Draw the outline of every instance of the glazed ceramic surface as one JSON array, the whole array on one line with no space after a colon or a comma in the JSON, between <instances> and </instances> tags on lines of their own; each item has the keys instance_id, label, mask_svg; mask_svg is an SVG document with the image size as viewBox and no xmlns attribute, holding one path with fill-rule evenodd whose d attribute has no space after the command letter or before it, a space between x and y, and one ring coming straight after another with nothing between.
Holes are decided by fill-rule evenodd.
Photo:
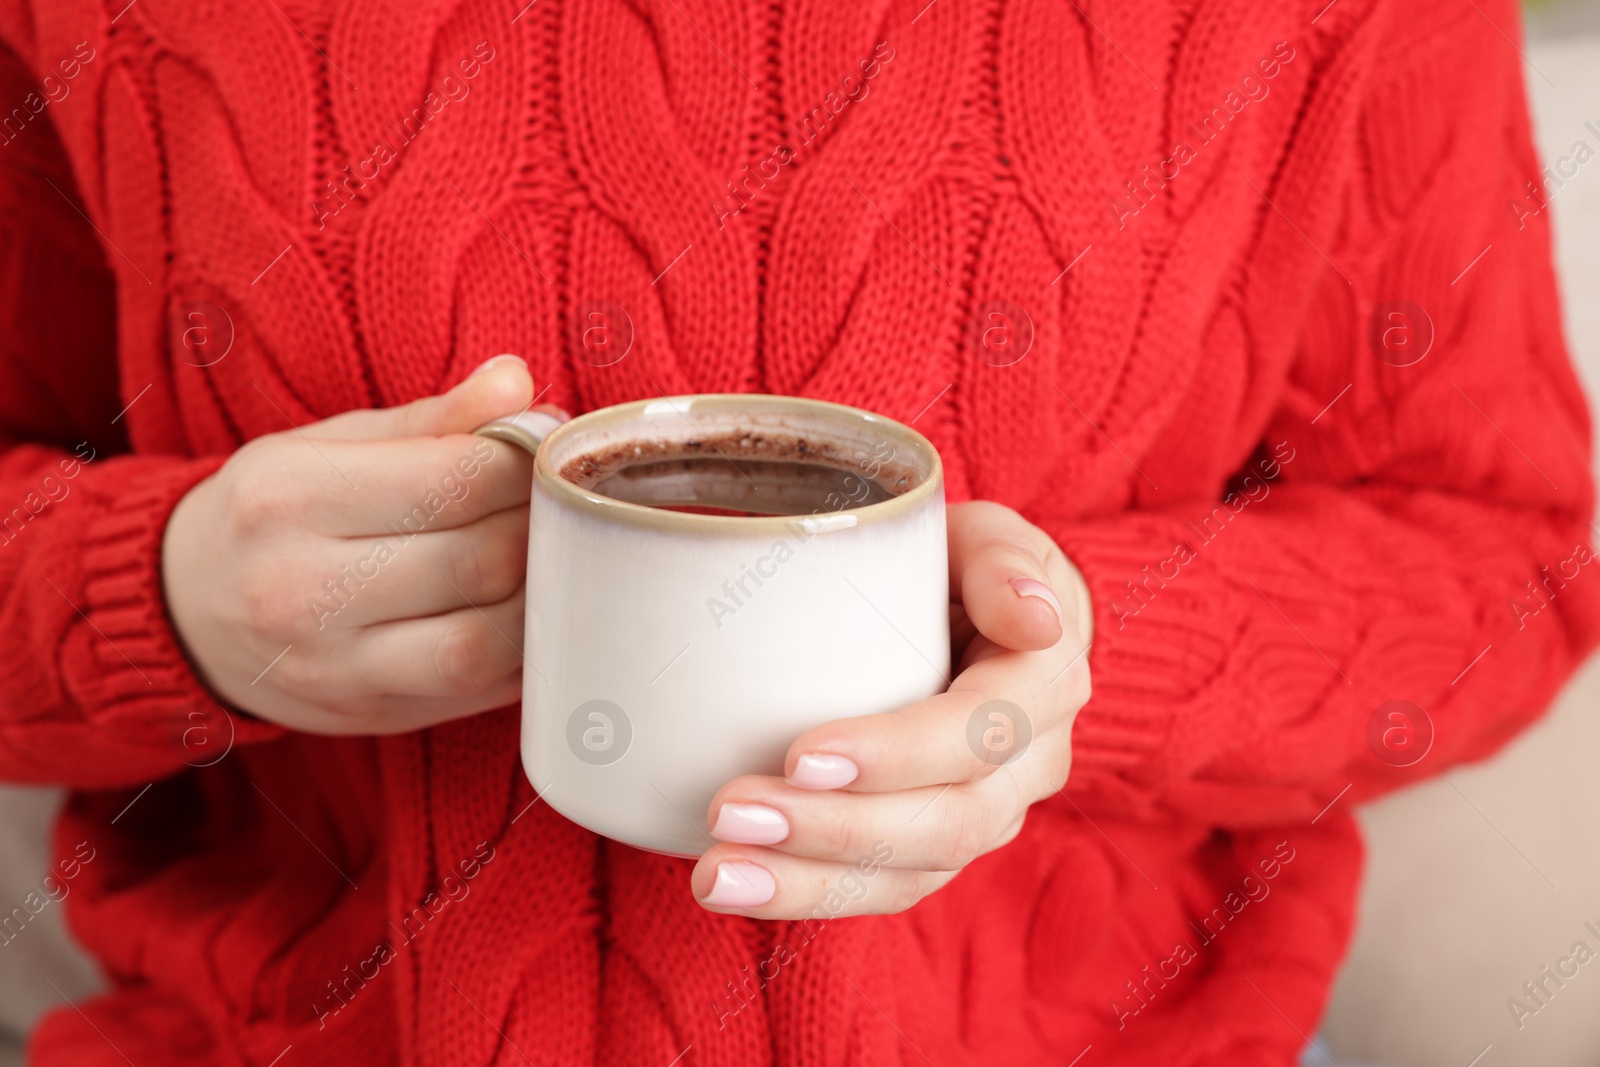
<instances>
[{"instance_id":1,"label":"glazed ceramic surface","mask_svg":"<svg viewBox=\"0 0 1600 1067\"><path fill-rule=\"evenodd\" d=\"M721 785L742 774L782 774L786 749L806 729L836 718L888 711L943 690L949 677L948 585L942 468L934 448L912 429L864 411L795 398L740 395L667 398L599 410L565 424L545 438L536 455L529 553L521 759L542 801L592 831L641 848L687 856L710 849L706 808ZM564 477L591 457L684 446L704 449L699 471L627 485L617 477L591 491ZM752 440L793 440L828 460L833 473L820 484L779 465L746 462ZM619 498L683 502L699 493L706 501L761 514L754 517L684 512Z\"/></svg>"}]
</instances>

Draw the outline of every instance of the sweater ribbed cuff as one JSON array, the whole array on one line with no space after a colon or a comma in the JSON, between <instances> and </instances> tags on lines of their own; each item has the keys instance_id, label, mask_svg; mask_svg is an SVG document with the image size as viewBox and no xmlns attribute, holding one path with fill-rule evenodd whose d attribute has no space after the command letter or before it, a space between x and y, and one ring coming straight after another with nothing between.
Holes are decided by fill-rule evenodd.
<instances>
[{"instance_id":1,"label":"sweater ribbed cuff","mask_svg":"<svg viewBox=\"0 0 1600 1067\"><path fill-rule=\"evenodd\" d=\"M1052 524L1046 527L1089 585L1095 616L1095 636L1090 658L1094 695L1075 721L1073 736L1073 775L1096 772L1140 778L1159 771L1155 764L1169 761L1176 738L1175 713L1227 656L1226 640L1219 634L1215 612L1207 610L1204 581L1193 577L1160 588L1161 611L1144 611L1128 583L1139 583L1173 556L1177 545L1174 524L1156 517L1124 516L1108 521Z\"/></svg>"},{"instance_id":2,"label":"sweater ribbed cuff","mask_svg":"<svg viewBox=\"0 0 1600 1067\"><path fill-rule=\"evenodd\" d=\"M72 661L95 664L90 672L67 667L65 681L91 721L121 743L153 752L171 753L173 765L209 766L235 745L274 739L284 732L282 728L224 708L205 687L186 656L166 610L162 584L162 543L166 525L180 498L223 463L220 457L186 460L127 457L118 460L114 487L102 487L98 504L78 540L81 549L80 600L73 605L91 628L86 641L89 659Z\"/></svg>"}]
</instances>

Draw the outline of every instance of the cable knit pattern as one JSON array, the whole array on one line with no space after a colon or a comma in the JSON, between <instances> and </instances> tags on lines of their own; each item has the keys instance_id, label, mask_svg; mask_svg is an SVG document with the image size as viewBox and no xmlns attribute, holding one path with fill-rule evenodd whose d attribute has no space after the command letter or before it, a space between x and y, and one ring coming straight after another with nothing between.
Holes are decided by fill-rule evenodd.
<instances>
[{"instance_id":1,"label":"cable knit pattern","mask_svg":"<svg viewBox=\"0 0 1600 1067\"><path fill-rule=\"evenodd\" d=\"M111 994L49 1015L30 1049L36 1064L778 1065L979 1064L1287 1065L1314 1027L1350 929L1360 856L1350 803L1488 753L1533 717L1596 637L1600 582L1585 574L1532 596L1588 536L1588 419L1560 337L1545 218L1506 210L1535 178L1509 0L1176 0L1138 5L1050 0L429 0L419 3L0 0L0 212L0 636L0 774L78 786L59 839L96 845L66 907L115 984ZM1035 806L1022 836L904 915L809 925L710 916L690 900L684 863L609 845L536 804L518 764L515 709L383 741L309 738L224 713L186 664L160 601L160 533L176 500L245 440L356 407L395 404L438 391L502 350L525 354L547 399L574 410L678 391L761 390L838 399L916 423L944 453L952 497L999 499L1046 528L1083 570L1096 596L1095 698L1075 724L1075 767L1066 794ZM1395 697L1421 704L1438 728L1429 756L1401 771L1367 749L1368 716ZM1436 335L1426 359L1402 368L1375 357L1367 335L1375 307L1398 299L1426 308ZM1248 873L1272 893L1237 906Z\"/></svg>"}]
</instances>

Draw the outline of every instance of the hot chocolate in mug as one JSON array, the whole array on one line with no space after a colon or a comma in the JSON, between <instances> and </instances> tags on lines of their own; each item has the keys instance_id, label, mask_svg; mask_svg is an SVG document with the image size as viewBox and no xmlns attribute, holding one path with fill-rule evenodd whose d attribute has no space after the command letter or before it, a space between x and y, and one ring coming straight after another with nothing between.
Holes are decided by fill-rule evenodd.
<instances>
[{"instance_id":1,"label":"hot chocolate in mug","mask_svg":"<svg viewBox=\"0 0 1600 1067\"><path fill-rule=\"evenodd\" d=\"M833 719L888 711L942 691L949 681L948 572L942 465L934 446L907 426L862 410L808 399L743 394L671 397L606 407L564 423L532 412L478 431L533 450L521 752L525 772L540 799L574 822L609 838L656 852L694 857L713 846L705 818L714 792L740 774L782 775L786 749L802 732Z\"/></svg>"}]
</instances>

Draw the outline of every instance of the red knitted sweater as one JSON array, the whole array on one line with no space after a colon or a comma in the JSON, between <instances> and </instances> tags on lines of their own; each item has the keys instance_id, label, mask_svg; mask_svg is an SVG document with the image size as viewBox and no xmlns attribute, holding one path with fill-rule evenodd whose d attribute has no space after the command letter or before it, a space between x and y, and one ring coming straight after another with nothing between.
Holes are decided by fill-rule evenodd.
<instances>
[{"instance_id":1,"label":"red knitted sweater","mask_svg":"<svg viewBox=\"0 0 1600 1067\"><path fill-rule=\"evenodd\" d=\"M691 1064L1287 1064L1315 1027L1350 928L1361 855L1351 805L1494 749L1531 720L1596 636L1600 579L1588 575L1588 416L1564 352L1509 0L1186 0L1140 5L1055 1L448 0L430 3L0 0L0 309L0 775L77 787L60 830L73 931L102 961L114 991L47 1016L31 1046L38 1064ZM666 392L761 390L842 400L915 422L943 451L953 497L998 499L1047 529L1086 573L1098 605L1094 699L1076 722L1073 776L1063 795L1035 807L1022 836L904 915L797 925L712 916L691 901L686 864L603 842L536 803L519 767L515 707L406 737L336 741L225 716L187 666L161 606L157 547L173 503L244 440L343 411L430 395L503 350L526 355L547 398L573 411ZM1409 769L1369 745L1369 719L1386 700L1411 700L1432 720L1432 749Z\"/></svg>"}]
</instances>

